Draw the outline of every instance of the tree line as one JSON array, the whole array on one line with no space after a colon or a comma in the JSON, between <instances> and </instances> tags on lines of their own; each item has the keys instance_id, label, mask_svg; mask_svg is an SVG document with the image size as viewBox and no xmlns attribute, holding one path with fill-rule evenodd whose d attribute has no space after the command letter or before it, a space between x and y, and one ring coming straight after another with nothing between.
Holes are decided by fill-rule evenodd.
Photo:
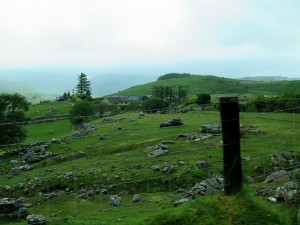
<instances>
[{"instance_id":1,"label":"tree line","mask_svg":"<svg viewBox=\"0 0 300 225\"><path fill-rule=\"evenodd\" d=\"M158 80L162 80L173 79L186 77L193 76L189 73L169 73L159 76L157 80L160 81Z\"/></svg>"}]
</instances>

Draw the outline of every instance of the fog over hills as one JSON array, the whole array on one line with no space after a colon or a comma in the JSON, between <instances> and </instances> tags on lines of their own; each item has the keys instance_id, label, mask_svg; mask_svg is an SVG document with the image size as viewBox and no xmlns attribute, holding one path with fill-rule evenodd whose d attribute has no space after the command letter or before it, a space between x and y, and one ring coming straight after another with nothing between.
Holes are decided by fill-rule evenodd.
<instances>
[{"instance_id":1,"label":"fog over hills","mask_svg":"<svg viewBox=\"0 0 300 225\"><path fill-rule=\"evenodd\" d=\"M78 81L78 75L82 72L88 75L88 79L91 81L93 97L100 97L124 90L133 86L145 84L151 82L156 81L159 76L165 73L158 73L152 76L149 72L146 74L137 74L137 72L133 72L123 73L119 71L99 71L96 69L89 69L85 68L81 72L79 68L71 68L65 67L63 68L58 68L54 70L29 69L16 72L16 70L7 70L0 74L0 92L19 92L28 96L28 93L38 99L45 98L54 98L59 96L68 91L72 94ZM291 80L286 76L248 76L239 79L259 81L268 81ZM34 95L40 96L38 98Z\"/></svg>"},{"instance_id":2,"label":"fog over hills","mask_svg":"<svg viewBox=\"0 0 300 225\"><path fill-rule=\"evenodd\" d=\"M36 93L54 96L58 96L63 94L64 92L68 92L72 93L77 83L77 75L62 76L57 74L48 74L42 76L38 74L30 74L32 75L16 76L10 76L5 79L0 79L0 92L18 92L23 94L28 93ZM132 86L143 84L156 80L158 78L155 76L146 76L130 75L111 74L107 75L99 75L88 77L92 85L92 92L94 97L98 97L117 92L123 90Z\"/></svg>"}]
</instances>

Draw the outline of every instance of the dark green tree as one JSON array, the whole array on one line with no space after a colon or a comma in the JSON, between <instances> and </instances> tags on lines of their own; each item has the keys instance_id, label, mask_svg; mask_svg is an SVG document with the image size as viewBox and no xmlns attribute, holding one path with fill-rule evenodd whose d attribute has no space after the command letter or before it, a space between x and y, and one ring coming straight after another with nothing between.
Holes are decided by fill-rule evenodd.
<instances>
[{"instance_id":1,"label":"dark green tree","mask_svg":"<svg viewBox=\"0 0 300 225\"><path fill-rule=\"evenodd\" d=\"M187 99L188 95L188 91L181 86L179 84L178 91L178 102L179 104L183 102Z\"/></svg>"},{"instance_id":2,"label":"dark green tree","mask_svg":"<svg viewBox=\"0 0 300 225\"><path fill-rule=\"evenodd\" d=\"M104 112L109 111L109 104L103 100L99 102L95 105L95 111L102 117L104 113Z\"/></svg>"},{"instance_id":3,"label":"dark green tree","mask_svg":"<svg viewBox=\"0 0 300 225\"><path fill-rule=\"evenodd\" d=\"M157 111L162 109L168 107L168 106L167 102L163 99L156 97L152 97L143 102L142 107L143 109L154 113L154 112L158 112Z\"/></svg>"},{"instance_id":4,"label":"dark green tree","mask_svg":"<svg viewBox=\"0 0 300 225\"><path fill-rule=\"evenodd\" d=\"M152 95L155 97L163 99L165 95L164 86L158 85L160 86L156 86L156 85L152 87Z\"/></svg>"},{"instance_id":5,"label":"dark green tree","mask_svg":"<svg viewBox=\"0 0 300 225\"><path fill-rule=\"evenodd\" d=\"M197 97L197 103L200 104L210 104L211 102L211 96L208 94L198 94Z\"/></svg>"},{"instance_id":6,"label":"dark green tree","mask_svg":"<svg viewBox=\"0 0 300 225\"><path fill-rule=\"evenodd\" d=\"M5 94L0 94L0 144L3 145L9 144L18 143L22 141L26 138L26 133L21 123L25 121L25 116L24 112L28 110L30 104L25 98L25 97L17 93L13 94L9 94L3 93Z\"/></svg>"},{"instance_id":7,"label":"dark green tree","mask_svg":"<svg viewBox=\"0 0 300 225\"><path fill-rule=\"evenodd\" d=\"M95 109L94 103L91 102L86 100L84 100L76 103L70 111L70 120L73 125L75 125L75 126L89 121L91 116L94 115Z\"/></svg>"},{"instance_id":8,"label":"dark green tree","mask_svg":"<svg viewBox=\"0 0 300 225\"><path fill-rule=\"evenodd\" d=\"M75 89L76 89L76 93L80 96L84 95L91 96L92 92L90 91L92 91L91 86L91 82L87 79L87 75L83 73L81 73L78 77L78 83Z\"/></svg>"}]
</instances>

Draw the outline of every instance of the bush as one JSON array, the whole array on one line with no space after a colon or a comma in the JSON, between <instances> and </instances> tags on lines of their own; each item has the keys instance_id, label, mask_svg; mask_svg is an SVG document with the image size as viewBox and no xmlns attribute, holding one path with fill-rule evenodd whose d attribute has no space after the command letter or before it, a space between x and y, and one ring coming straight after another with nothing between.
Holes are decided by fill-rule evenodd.
<instances>
[{"instance_id":1,"label":"bush","mask_svg":"<svg viewBox=\"0 0 300 225\"><path fill-rule=\"evenodd\" d=\"M75 125L77 125L88 121L90 116L94 115L95 108L94 104L86 100L84 100L76 103L70 111L70 117L71 115L70 121Z\"/></svg>"},{"instance_id":2,"label":"bush","mask_svg":"<svg viewBox=\"0 0 300 225\"><path fill-rule=\"evenodd\" d=\"M144 102L143 101L142 107L143 109L147 111L147 110L153 113L157 112L157 111L162 109L168 107L168 103L164 100L160 98L156 97L152 97L148 99Z\"/></svg>"}]
</instances>

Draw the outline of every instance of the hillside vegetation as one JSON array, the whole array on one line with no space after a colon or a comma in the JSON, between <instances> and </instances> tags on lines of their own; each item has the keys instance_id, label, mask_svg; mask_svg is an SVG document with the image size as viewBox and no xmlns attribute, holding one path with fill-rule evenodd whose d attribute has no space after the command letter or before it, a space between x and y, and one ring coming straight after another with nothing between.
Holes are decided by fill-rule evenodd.
<instances>
[{"instance_id":1,"label":"hillside vegetation","mask_svg":"<svg viewBox=\"0 0 300 225\"><path fill-rule=\"evenodd\" d=\"M217 94L248 94L246 93L255 94L268 94L272 95L281 94L292 91L299 92L300 82L299 80L291 81L265 82L253 81L249 81L226 78L209 75L188 75L190 76L179 77L171 79L167 79L159 80L142 85L135 86L111 95L124 96L137 96L152 95L152 86L172 86L175 90L180 86L185 89L187 89L189 95L196 95L200 93Z\"/></svg>"},{"instance_id":2,"label":"hillside vegetation","mask_svg":"<svg viewBox=\"0 0 300 225\"><path fill-rule=\"evenodd\" d=\"M274 190L279 186L284 184L287 180L281 180L263 183L269 175L278 170L271 163L271 155L283 152L294 159L299 159L299 130L300 114L288 113L271 113L265 114L245 112L241 113L241 124L243 124L243 135L241 145L243 162L244 190L237 195L223 196L221 186L207 190L206 195L196 192L200 187L201 182L210 179L222 179L222 137L220 133L209 136L198 129L205 124L220 124L220 116L218 111L191 111L186 113L152 114L141 115L137 112L130 112L102 118L96 117L87 127L74 129L71 125L69 119L31 124L26 126L29 135L25 142L17 146L7 146L0 149L0 198L19 198L26 204L30 213L43 215L47 221L47 225L62 224L70 225L89 224L155 224L159 225L226 224L281 224L290 225L295 224L298 207L294 200L275 203L267 199L274 196L274 191L262 195L260 190ZM70 106L48 103L32 107L27 113L28 117L36 117L38 113L42 114L55 107L57 115L65 115ZM299 180L298 163L292 166L286 161L279 168L289 170L289 181ZM181 120L183 125L179 126L160 128L161 123L175 118ZM168 148L168 153L157 157L148 157L158 146ZM24 220L1 218L0 224L19 225L24 224ZM108 203L112 195L121 196L121 205L116 207ZM175 202L187 196L188 192L189 202L174 207ZM210 166L201 167L197 165L205 160ZM142 198L136 202L132 199L137 193ZM247 176L253 177L253 181L246 181ZM203 77L208 80L215 77Z\"/></svg>"}]
</instances>

